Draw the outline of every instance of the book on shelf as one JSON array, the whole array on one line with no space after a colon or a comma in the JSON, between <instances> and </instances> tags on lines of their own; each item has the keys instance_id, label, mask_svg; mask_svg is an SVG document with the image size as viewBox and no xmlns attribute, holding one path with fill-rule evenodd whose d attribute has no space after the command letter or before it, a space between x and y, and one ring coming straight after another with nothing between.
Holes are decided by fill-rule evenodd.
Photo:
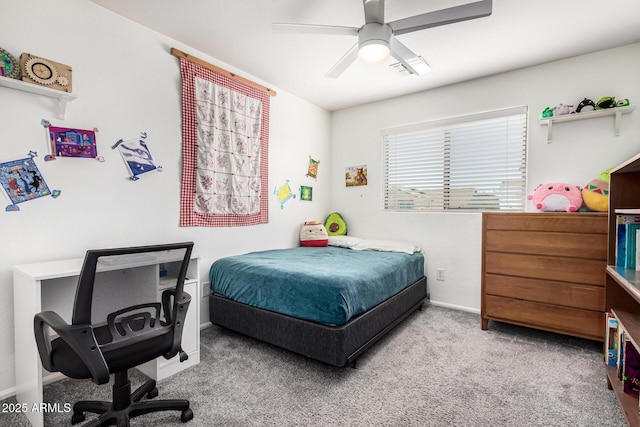
<instances>
[{"instance_id":1,"label":"book on shelf","mask_svg":"<svg viewBox=\"0 0 640 427\"><path fill-rule=\"evenodd\" d=\"M632 215L640 215L640 209L636 208L631 208L627 209L622 208L618 209L615 209L615 213L617 214Z\"/></svg>"},{"instance_id":2,"label":"book on shelf","mask_svg":"<svg viewBox=\"0 0 640 427\"><path fill-rule=\"evenodd\" d=\"M617 366L618 357L617 359L618 352L617 350L618 346L618 336L617 338L619 322L611 313L607 313L607 320L605 334L605 338L607 345L606 355L604 355L607 365L612 366Z\"/></svg>"},{"instance_id":3,"label":"book on shelf","mask_svg":"<svg viewBox=\"0 0 640 427\"><path fill-rule=\"evenodd\" d=\"M640 230L640 223L636 223L632 224L625 224L627 229L626 234L626 259L625 268L635 269L636 265L636 241L637 231Z\"/></svg>"},{"instance_id":4,"label":"book on shelf","mask_svg":"<svg viewBox=\"0 0 640 427\"><path fill-rule=\"evenodd\" d=\"M638 397L640 394L640 354L633 344L629 339L624 342L624 362L623 388L624 392Z\"/></svg>"},{"instance_id":5,"label":"book on shelf","mask_svg":"<svg viewBox=\"0 0 640 427\"><path fill-rule=\"evenodd\" d=\"M640 271L640 246L636 243L640 241L640 229L639 229L637 230L636 231L636 240L635 261L635 269L636 271Z\"/></svg>"},{"instance_id":6,"label":"book on shelf","mask_svg":"<svg viewBox=\"0 0 640 427\"><path fill-rule=\"evenodd\" d=\"M640 213L635 213L637 214L616 214L616 219L618 224L623 223L623 224L627 224L640 223Z\"/></svg>"},{"instance_id":7,"label":"book on shelf","mask_svg":"<svg viewBox=\"0 0 640 427\"><path fill-rule=\"evenodd\" d=\"M640 230L640 215L628 214L616 214L616 244L615 248L616 258L616 265L625 268L632 269L636 269L637 247L637 231Z\"/></svg>"},{"instance_id":8,"label":"book on shelf","mask_svg":"<svg viewBox=\"0 0 640 427\"><path fill-rule=\"evenodd\" d=\"M619 380L623 382L624 376L624 359L625 343L627 340L625 336L625 332L620 323L618 322L617 348L617 358L616 362L617 368L617 375Z\"/></svg>"}]
</instances>

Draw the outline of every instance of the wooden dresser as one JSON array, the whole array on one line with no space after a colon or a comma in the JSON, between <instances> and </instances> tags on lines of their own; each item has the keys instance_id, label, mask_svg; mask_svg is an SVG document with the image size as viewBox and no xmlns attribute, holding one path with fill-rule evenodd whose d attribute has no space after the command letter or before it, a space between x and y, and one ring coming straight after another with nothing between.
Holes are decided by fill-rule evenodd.
<instances>
[{"instance_id":1,"label":"wooden dresser","mask_svg":"<svg viewBox=\"0 0 640 427\"><path fill-rule=\"evenodd\" d=\"M603 341L605 316L605 273L607 261L607 244L608 218L606 213L573 213L551 212L483 213L481 310L482 330L487 329L489 319L596 340Z\"/></svg>"}]
</instances>

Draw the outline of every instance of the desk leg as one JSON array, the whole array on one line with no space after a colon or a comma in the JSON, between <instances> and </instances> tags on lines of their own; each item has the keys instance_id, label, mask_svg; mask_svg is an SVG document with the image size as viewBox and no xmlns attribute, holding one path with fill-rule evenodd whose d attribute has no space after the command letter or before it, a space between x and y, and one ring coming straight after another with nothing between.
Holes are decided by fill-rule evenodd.
<instances>
[{"instance_id":1,"label":"desk leg","mask_svg":"<svg viewBox=\"0 0 640 427\"><path fill-rule=\"evenodd\" d=\"M33 427L43 427L43 413L39 408L43 400L42 381L42 369L35 341L33 327L33 319L35 314L41 311L41 281L34 281L14 272L14 312L15 334L15 365L16 387L16 399L19 404L25 404L26 414Z\"/></svg>"}]
</instances>

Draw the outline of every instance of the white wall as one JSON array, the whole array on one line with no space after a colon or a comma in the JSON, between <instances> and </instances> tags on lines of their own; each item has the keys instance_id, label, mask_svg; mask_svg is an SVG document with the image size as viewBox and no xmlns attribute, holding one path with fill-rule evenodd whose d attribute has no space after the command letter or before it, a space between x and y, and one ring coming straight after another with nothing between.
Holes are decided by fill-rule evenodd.
<instances>
[{"instance_id":1,"label":"white wall","mask_svg":"<svg viewBox=\"0 0 640 427\"><path fill-rule=\"evenodd\" d=\"M208 265L221 256L262 249L297 245L299 228L304 220L324 218L330 211L329 158L330 114L324 110L276 88L277 96L271 98L269 161L270 223L258 226L231 228L182 228L178 227L181 168L181 91L178 59L168 53L174 47L269 86L233 67L206 56L84 0L24 0L5 5L0 15L1 46L16 57L26 51L73 67L73 91L79 97L68 104L66 121L58 121L54 100L0 87L0 124L2 128L1 161L22 158L32 149L40 153L36 161L49 187L63 190L58 200L48 197L20 204L20 212L4 212L7 201L0 196L0 235L3 243L0 252L0 399L15 393L12 265L58 259L82 257L88 248L132 245L191 240L195 242L194 252L201 257L201 280L206 281ZM98 152L106 158L105 163L84 159L60 159L45 163L43 157L48 151L44 128L39 124L42 118L50 119L53 125L98 129ZM144 175L136 183L127 179L127 172L118 152L109 148L117 139L134 137L146 130L151 153L165 171ZM313 202L291 200L282 210L272 191L289 178L295 192L301 184L313 186ZM305 177L309 154L322 161L318 182ZM208 307L202 306L201 322L208 321Z\"/></svg>"},{"instance_id":2,"label":"white wall","mask_svg":"<svg viewBox=\"0 0 640 427\"><path fill-rule=\"evenodd\" d=\"M270 224L237 228L178 228L178 209L181 162L180 78L177 59L168 53L172 46L252 79L242 72L83 0L22 0L4 8L0 14L1 46L16 56L25 51L73 66L73 89L79 98L69 104L66 121L56 120L53 100L0 87L0 124L4 133L0 160L18 159L33 149L41 154L36 160L49 186L63 191L59 199L45 198L21 204L21 212L0 212L0 234L4 243L0 253L0 365L0 399L14 393L13 296L11 265L82 256L87 248L155 243L178 240L194 240L202 261L201 280L207 280L207 267L217 258L246 251L296 245L299 226L304 220L321 219L332 210L343 212L352 235L410 239L425 247L432 301L473 310L479 310L480 268L480 215L453 213L383 213L380 208L381 141L379 131L383 128L519 105L530 106L529 147L529 189L542 182L563 181L585 184L591 177L640 151L640 111L622 117L622 134L614 138L611 118L556 126L553 143L546 145L544 130L536 120L543 107L609 95L640 101L640 44L630 46L332 113L327 112L277 88L278 95L271 99L270 147L270 188L291 179L292 186L309 185L313 187L313 203L292 200L281 210L274 196L270 203ZM42 159L47 150L41 118L50 119L54 125L99 129L98 148L106 163L80 159L62 159L45 163ZM144 176L135 183L126 179L126 171L119 154L109 148L117 139L135 136L141 131L148 132L150 149L165 172ZM345 189L344 167L361 164L369 166L369 186ZM309 154L321 162L318 182L304 176ZM445 268L445 282L435 281L435 268ZM208 319L205 304L200 321Z\"/></svg>"},{"instance_id":3,"label":"white wall","mask_svg":"<svg viewBox=\"0 0 640 427\"><path fill-rule=\"evenodd\" d=\"M538 184L550 182L565 182L583 186L605 169L616 165L640 152L640 109L621 117L621 135L614 137L614 121L609 117L554 125L552 144L546 143L546 126L540 126L538 119L541 111L548 106L577 103L587 96L595 101L604 96L630 99L632 104L640 103L640 43L556 62L340 111L332 113L332 175L339 178L347 166L368 164L368 187L346 188L342 180L334 179L332 183L332 208L342 213L352 235L412 240L425 249L429 292L433 303L475 311L480 310L481 258L481 215L477 213L390 213L381 210L381 129L521 105L529 106L528 147L528 195ZM445 281L436 281L436 268L445 268ZM534 210L529 201L528 210Z\"/></svg>"}]
</instances>

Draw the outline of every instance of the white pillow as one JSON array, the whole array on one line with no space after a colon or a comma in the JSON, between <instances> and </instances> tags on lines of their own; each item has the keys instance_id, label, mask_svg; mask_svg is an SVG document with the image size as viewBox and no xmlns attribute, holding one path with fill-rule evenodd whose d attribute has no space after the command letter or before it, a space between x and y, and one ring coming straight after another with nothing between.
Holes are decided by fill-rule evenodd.
<instances>
[{"instance_id":1,"label":"white pillow","mask_svg":"<svg viewBox=\"0 0 640 427\"><path fill-rule=\"evenodd\" d=\"M328 236L328 246L336 246L346 248L351 248L358 243L361 239L357 237L345 235L339 235L335 236Z\"/></svg>"},{"instance_id":2,"label":"white pillow","mask_svg":"<svg viewBox=\"0 0 640 427\"><path fill-rule=\"evenodd\" d=\"M367 239L363 239L355 245L352 249L359 250L370 250L394 252L401 252L409 254L420 251L420 248L410 243L401 241Z\"/></svg>"},{"instance_id":3,"label":"white pillow","mask_svg":"<svg viewBox=\"0 0 640 427\"><path fill-rule=\"evenodd\" d=\"M366 239L345 235L343 236L328 236L328 246L335 246L357 250L370 250L396 252L401 252L409 254L413 254L415 252L422 252L421 248L408 242L401 241L385 240Z\"/></svg>"}]
</instances>

